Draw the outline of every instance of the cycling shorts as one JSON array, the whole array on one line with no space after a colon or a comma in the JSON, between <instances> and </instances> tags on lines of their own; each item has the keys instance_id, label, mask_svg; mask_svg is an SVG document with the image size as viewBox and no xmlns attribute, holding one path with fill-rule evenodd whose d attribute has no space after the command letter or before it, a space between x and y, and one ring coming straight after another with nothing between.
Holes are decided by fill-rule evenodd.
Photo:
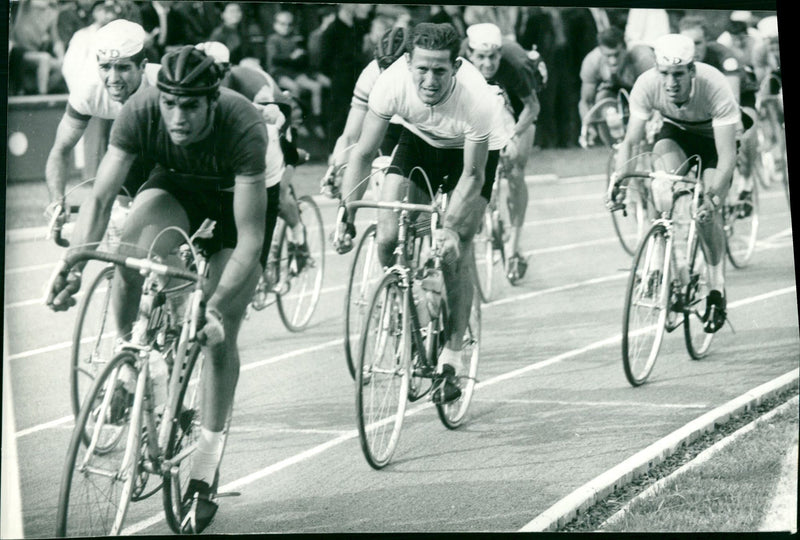
<instances>
[{"instance_id":1,"label":"cycling shorts","mask_svg":"<svg viewBox=\"0 0 800 540\"><path fill-rule=\"evenodd\" d=\"M390 123L380 147L380 154L386 156L390 156L398 142L401 135L405 130L402 124L396 124Z\"/></svg>"},{"instance_id":2,"label":"cycling shorts","mask_svg":"<svg viewBox=\"0 0 800 540\"><path fill-rule=\"evenodd\" d=\"M401 134L397 146L390 168L388 172L402 175L407 178L414 167L420 167L426 172L434 193L441 184L445 193L453 190L460 178L463 168L464 149L445 149L435 148L409 131L404 129ZM493 150L488 152L484 183L481 190L480 194L487 202L490 200L499 157L499 150ZM416 171L410 179L422 192L429 193L424 177Z\"/></svg>"},{"instance_id":3,"label":"cycling shorts","mask_svg":"<svg viewBox=\"0 0 800 540\"><path fill-rule=\"evenodd\" d=\"M202 244L209 257L223 249L234 249L238 240L233 209L233 201L234 195L232 191L198 190L189 190L179 186L169 178L170 172L157 166L139 191L150 189L161 189L172 195L185 211L189 220L189 235L193 234L200 226L206 218L216 221L212 238L203 240ZM280 183L267 188L267 205L264 241L259 261L263 269L266 263L274 229L278 215L280 195Z\"/></svg>"},{"instance_id":4,"label":"cycling shorts","mask_svg":"<svg viewBox=\"0 0 800 540\"><path fill-rule=\"evenodd\" d=\"M701 159L702 169L713 168L717 167L718 157L715 142L713 138L706 137L688 132L669 122L663 122L662 128L656 136L655 141L663 139L669 139L676 143L683 151L686 156L699 155Z\"/></svg>"}]
</instances>

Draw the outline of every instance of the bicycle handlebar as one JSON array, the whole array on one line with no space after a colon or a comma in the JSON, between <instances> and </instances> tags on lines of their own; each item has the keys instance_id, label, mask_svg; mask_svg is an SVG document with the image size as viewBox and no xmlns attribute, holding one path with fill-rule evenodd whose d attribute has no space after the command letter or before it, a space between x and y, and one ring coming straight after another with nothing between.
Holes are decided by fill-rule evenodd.
<instances>
[{"instance_id":1,"label":"bicycle handlebar","mask_svg":"<svg viewBox=\"0 0 800 540\"><path fill-rule=\"evenodd\" d=\"M62 237L63 223L60 224L56 223L64 208L59 204L55 208L48 227L48 236L51 236L56 244L61 247L69 247L70 243L68 240ZM79 211L80 206L76 205L71 205L67 207L69 213L75 213Z\"/></svg>"},{"instance_id":2,"label":"bicycle handlebar","mask_svg":"<svg viewBox=\"0 0 800 540\"><path fill-rule=\"evenodd\" d=\"M644 178L668 180L671 181L676 182L699 183L698 179L692 176L675 174L664 171L647 171L649 172L640 171L638 172L631 172L622 174L617 177L617 182L632 178Z\"/></svg>"},{"instance_id":3,"label":"bicycle handlebar","mask_svg":"<svg viewBox=\"0 0 800 540\"><path fill-rule=\"evenodd\" d=\"M84 250L67 254L62 263L62 269L66 268L70 268L81 262L92 260L96 260L110 263L146 272L151 272L162 276L192 281L197 282L201 280L202 276L192 272L147 259L126 256L107 252L88 250Z\"/></svg>"},{"instance_id":4,"label":"bicycle handlebar","mask_svg":"<svg viewBox=\"0 0 800 540\"><path fill-rule=\"evenodd\" d=\"M417 211L429 213L435 212L438 208L433 205L429 205L410 203L399 202L367 201L362 200L345 203L348 210L356 208L371 208L396 210Z\"/></svg>"}]
</instances>

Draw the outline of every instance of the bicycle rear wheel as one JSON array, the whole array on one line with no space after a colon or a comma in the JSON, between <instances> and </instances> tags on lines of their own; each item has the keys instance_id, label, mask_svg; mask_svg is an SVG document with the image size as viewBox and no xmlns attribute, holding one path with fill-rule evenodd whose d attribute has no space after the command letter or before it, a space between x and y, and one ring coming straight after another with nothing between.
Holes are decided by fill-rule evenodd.
<instances>
[{"instance_id":1,"label":"bicycle rear wheel","mask_svg":"<svg viewBox=\"0 0 800 540\"><path fill-rule=\"evenodd\" d=\"M657 224L650 228L640 244L634 257L626 292L622 334L622 354L624 371L627 379L632 386L639 386L646 381L654 366L663 339L668 312L669 288L669 265L671 246L667 239L665 226Z\"/></svg>"},{"instance_id":2,"label":"bicycle rear wheel","mask_svg":"<svg viewBox=\"0 0 800 540\"><path fill-rule=\"evenodd\" d=\"M703 251L696 240L689 262L690 283L685 294L684 305L684 335L687 349L692 359L699 360L706 356L714 335L713 333L704 333L704 318L706 298L710 289L708 284L709 270Z\"/></svg>"},{"instance_id":3,"label":"bicycle rear wheel","mask_svg":"<svg viewBox=\"0 0 800 540\"><path fill-rule=\"evenodd\" d=\"M449 403L436 405L438 415L443 424L450 429L454 429L462 425L467 414L473 395L477 377L477 373L480 351L481 319L481 311L480 300L477 294L474 294L468 325L464 335L462 358L468 368L467 373L459 376L459 384L461 391L461 395L459 399Z\"/></svg>"},{"instance_id":4,"label":"bicycle rear wheel","mask_svg":"<svg viewBox=\"0 0 800 540\"><path fill-rule=\"evenodd\" d=\"M401 280L398 275L391 273L384 276L373 295L363 328L356 373L356 398L357 420L360 444L367 462L376 470L388 465L398 443L405 412L409 387L411 354L410 325L408 314L410 307L409 293L401 287Z\"/></svg>"},{"instance_id":5,"label":"bicycle rear wheel","mask_svg":"<svg viewBox=\"0 0 800 540\"><path fill-rule=\"evenodd\" d=\"M305 227L309 255L307 256L291 248L287 236L289 227L285 227L281 243L279 273L281 282L288 279L289 290L278 295L277 303L280 316L286 328L294 332L302 331L308 324L318 303L324 275L325 257L325 235L321 214L317 205L310 196L301 196L297 200L301 220Z\"/></svg>"},{"instance_id":6,"label":"bicycle rear wheel","mask_svg":"<svg viewBox=\"0 0 800 540\"><path fill-rule=\"evenodd\" d=\"M109 310L111 294L111 286L115 267L110 266L103 269L90 284L79 306L72 339L70 381L71 403L73 414L77 420L83 398L91 388L96 377L113 357L114 339L114 328ZM84 437L85 443L88 444L88 437Z\"/></svg>"},{"instance_id":7,"label":"bicycle rear wheel","mask_svg":"<svg viewBox=\"0 0 800 540\"><path fill-rule=\"evenodd\" d=\"M473 261L476 290L483 302L489 302L492 298L493 292L494 270L496 263L502 258L504 268L505 262L504 246L502 240L502 234L497 229L499 221L496 225L491 204L486 210L481 228L475 236L473 241L474 245Z\"/></svg>"},{"instance_id":8,"label":"bicycle rear wheel","mask_svg":"<svg viewBox=\"0 0 800 540\"><path fill-rule=\"evenodd\" d=\"M99 374L85 399L72 434L61 482L57 514L56 536L103 536L120 534L137 477L141 439L141 421L145 382L136 365L138 359L132 352L124 351L113 358ZM85 433L91 437L88 445L83 443ZM137 392L131 392L133 384Z\"/></svg>"},{"instance_id":9,"label":"bicycle rear wheel","mask_svg":"<svg viewBox=\"0 0 800 540\"><path fill-rule=\"evenodd\" d=\"M622 210L611 212L612 223L616 234L624 251L630 255L634 254L640 238L644 235L648 222L645 205L646 201L642 180L632 179L626 194L624 214ZM615 169L616 146L610 153L607 169L607 183L610 182L611 175Z\"/></svg>"},{"instance_id":10,"label":"bicycle rear wheel","mask_svg":"<svg viewBox=\"0 0 800 540\"><path fill-rule=\"evenodd\" d=\"M758 190L756 182L751 182L750 190L746 190L734 180L734 186L729 191L727 204L724 209L724 224L727 256L730 261L735 268L743 268L748 265L755 249L759 224L758 209Z\"/></svg>"},{"instance_id":11,"label":"bicycle rear wheel","mask_svg":"<svg viewBox=\"0 0 800 540\"><path fill-rule=\"evenodd\" d=\"M352 378L355 379L355 369L356 357L360 348L360 337L363 324L372 292L383 274L382 266L378 258L376 238L377 224L371 224L364 232L358 243L350 268L347 287L345 294L344 327L344 347L347 366Z\"/></svg>"}]
</instances>

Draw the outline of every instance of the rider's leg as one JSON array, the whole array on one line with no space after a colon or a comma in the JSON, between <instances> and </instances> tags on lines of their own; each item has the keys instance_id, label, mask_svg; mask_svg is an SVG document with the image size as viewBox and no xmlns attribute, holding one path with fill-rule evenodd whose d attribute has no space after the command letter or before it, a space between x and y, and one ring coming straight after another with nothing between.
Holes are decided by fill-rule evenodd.
<instances>
[{"instance_id":1,"label":"rider's leg","mask_svg":"<svg viewBox=\"0 0 800 540\"><path fill-rule=\"evenodd\" d=\"M535 126L531 125L518 137L517 156L511 164L508 175L509 187L508 205L511 224L510 238L511 254L521 253L520 241L525 219L528 202L528 190L525 180L525 168L532 148L535 131Z\"/></svg>"},{"instance_id":2,"label":"rider's leg","mask_svg":"<svg viewBox=\"0 0 800 540\"><path fill-rule=\"evenodd\" d=\"M691 218L691 197L683 196L676 199L673 214L673 243L677 265L677 276L682 286L687 285L689 278L687 254L687 242ZM653 151L659 157L658 164L668 172L683 173L687 172L678 169L685 163L687 156L681 147L673 139L660 139L654 144ZM658 257L663 257L663 253L654 253Z\"/></svg>"},{"instance_id":3,"label":"rider's leg","mask_svg":"<svg viewBox=\"0 0 800 540\"><path fill-rule=\"evenodd\" d=\"M301 244L305 241L304 227L301 221L297 200L291 188L291 181L295 168L292 166L286 166L283 173L280 184L280 207L279 216L285 221L292 231L292 237L294 243Z\"/></svg>"},{"instance_id":4,"label":"rider's leg","mask_svg":"<svg viewBox=\"0 0 800 540\"><path fill-rule=\"evenodd\" d=\"M722 210L718 208L706 222L698 222L698 232L709 269L709 289L723 292L725 280L724 270L725 238ZM722 201L726 199L728 190L730 186L730 181L716 188L717 193ZM709 168L703 172L704 181L712 170L715 174L717 170Z\"/></svg>"},{"instance_id":5,"label":"rider's leg","mask_svg":"<svg viewBox=\"0 0 800 540\"><path fill-rule=\"evenodd\" d=\"M151 246L156 236L169 226L175 226L189 232L189 220L185 210L175 197L166 191L158 188L149 188L142 191L135 199L122 231L120 253L128 253L132 256L142 256ZM112 307L116 322L119 336L128 339L138 312L141 289L144 279L138 271L122 268L117 266L112 287ZM183 237L172 231L160 235L153 251L165 261L170 252L183 242Z\"/></svg>"},{"instance_id":6,"label":"rider's leg","mask_svg":"<svg viewBox=\"0 0 800 540\"><path fill-rule=\"evenodd\" d=\"M397 216L395 212L387 210L379 210L376 236L379 260L383 266L390 266L393 262L393 252L397 243L398 229ZM399 174L392 173L386 175L381 187L381 201L400 201L409 185L409 181Z\"/></svg>"}]
</instances>

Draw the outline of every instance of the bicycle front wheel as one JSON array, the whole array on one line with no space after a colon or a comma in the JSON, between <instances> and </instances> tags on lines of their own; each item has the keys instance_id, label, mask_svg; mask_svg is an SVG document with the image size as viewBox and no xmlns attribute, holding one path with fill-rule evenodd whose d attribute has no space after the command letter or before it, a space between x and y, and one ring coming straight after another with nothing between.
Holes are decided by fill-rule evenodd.
<instances>
[{"instance_id":1,"label":"bicycle front wheel","mask_svg":"<svg viewBox=\"0 0 800 540\"><path fill-rule=\"evenodd\" d=\"M666 230L663 225L656 224L647 232L635 254L627 286L622 334L622 349L623 365L626 377L632 386L639 386L646 381L654 366L663 339L668 312L669 288L669 265L671 245L666 236Z\"/></svg>"},{"instance_id":2,"label":"bicycle front wheel","mask_svg":"<svg viewBox=\"0 0 800 540\"><path fill-rule=\"evenodd\" d=\"M449 429L454 429L462 425L466 417L473 395L477 377L480 348L481 322L481 312L480 299L474 294L468 325L465 332L463 341L462 358L464 365L468 367L467 373L459 376L459 386L461 390L461 395L459 399L446 404L436 404L437 412L442 423Z\"/></svg>"},{"instance_id":3,"label":"bicycle front wheel","mask_svg":"<svg viewBox=\"0 0 800 540\"><path fill-rule=\"evenodd\" d=\"M410 309L409 292L401 287L401 277L389 272L381 281L373 295L363 327L356 373L356 404L358 429L361 448L368 463L375 469L380 469L389 463L398 442L406 409L411 367L411 351L409 309Z\"/></svg>"},{"instance_id":4,"label":"bicycle front wheel","mask_svg":"<svg viewBox=\"0 0 800 540\"><path fill-rule=\"evenodd\" d=\"M759 223L758 210L758 198L757 185L754 181L749 190L742 189L742 185L729 190L728 201L725 207L724 224L726 244L726 250L728 258L734 267L741 269L748 265L754 252L756 243Z\"/></svg>"},{"instance_id":5,"label":"bicycle front wheel","mask_svg":"<svg viewBox=\"0 0 800 540\"><path fill-rule=\"evenodd\" d=\"M110 266L103 269L90 284L79 306L73 334L71 352L70 389L73 414L77 420L83 399L91 388L96 377L108 363L113 356L114 340L114 329L109 310L114 267ZM84 440L87 445L89 437L85 436Z\"/></svg>"},{"instance_id":6,"label":"bicycle front wheel","mask_svg":"<svg viewBox=\"0 0 800 540\"><path fill-rule=\"evenodd\" d=\"M500 251L499 256L504 259L503 245L501 240L498 245L496 239L499 235L496 230L491 206L487 206L482 225L474 239L473 265L476 290L483 302L488 302L492 299L494 274L494 268L497 261L496 250Z\"/></svg>"},{"instance_id":7,"label":"bicycle front wheel","mask_svg":"<svg viewBox=\"0 0 800 540\"><path fill-rule=\"evenodd\" d=\"M709 285L709 268L706 262L704 254L698 242L696 241L689 261L690 283L685 294L684 305L684 333L687 350L693 360L700 360L707 355L714 334L704 332L704 318L706 298L710 290Z\"/></svg>"},{"instance_id":8,"label":"bicycle front wheel","mask_svg":"<svg viewBox=\"0 0 800 540\"><path fill-rule=\"evenodd\" d=\"M282 280L288 279L289 289L278 295L277 303L280 316L286 328L293 332L302 331L308 324L318 303L323 283L325 260L325 234L321 214L317 205L310 196L301 196L297 200L301 220L305 228L308 253L304 253L287 240L288 227L284 228L281 245L279 272Z\"/></svg>"},{"instance_id":9,"label":"bicycle front wheel","mask_svg":"<svg viewBox=\"0 0 800 540\"><path fill-rule=\"evenodd\" d=\"M360 336L372 292L384 273L378 257L376 238L377 224L371 224L364 232L358 243L350 268L347 287L345 294L344 327L344 347L347 366L352 378L355 379L355 369L356 357L360 348Z\"/></svg>"},{"instance_id":10,"label":"bicycle front wheel","mask_svg":"<svg viewBox=\"0 0 800 540\"><path fill-rule=\"evenodd\" d=\"M630 255L634 255L639 240L645 232L648 221L646 214L644 188L640 179L633 179L629 185L626 194L624 214L622 210L611 212L612 223L616 234L624 251ZM615 169L615 163L616 149L612 149L609 159L607 170L607 182L610 182L611 174Z\"/></svg>"},{"instance_id":11,"label":"bicycle front wheel","mask_svg":"<svg viewBox=\"0 0 800 540\"><path fill-rule=\"evenodd\" d=\"M84 401L70 441L60 489L57 516L56 536L103 536L120 534L137 477L141 439L141 420L145 381L139 379L144 376L136 367L137 359L133 353L124 351L112 359L99 374ZM89 434L89 444L84 444L84 437Z\"/></svg>"}]
</instances>

